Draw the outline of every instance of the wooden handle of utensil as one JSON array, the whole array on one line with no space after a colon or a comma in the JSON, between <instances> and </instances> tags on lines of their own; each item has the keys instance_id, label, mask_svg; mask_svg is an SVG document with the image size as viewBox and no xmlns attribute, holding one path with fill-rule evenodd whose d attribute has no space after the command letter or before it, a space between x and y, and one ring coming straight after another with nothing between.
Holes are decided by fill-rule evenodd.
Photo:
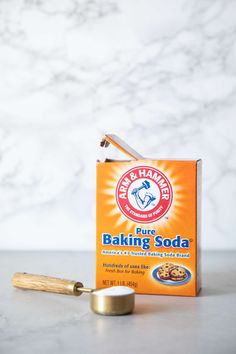
<instances>
[{"instance_id":1,"label":"wooden handle of utensil","mask_svg":"<svg viewBox=\"0 0 236 354\"><path fill-rule=\"evenodd\" d=\"M64 294L71 295L77 295L75 296L81 295L81 292L77 289L84 286L79 282L52 277L41 275L37 275L25 273L15 273L12 278L12 285L18 288L35 290L48 292Z\"/></svg>"}]
</instances>

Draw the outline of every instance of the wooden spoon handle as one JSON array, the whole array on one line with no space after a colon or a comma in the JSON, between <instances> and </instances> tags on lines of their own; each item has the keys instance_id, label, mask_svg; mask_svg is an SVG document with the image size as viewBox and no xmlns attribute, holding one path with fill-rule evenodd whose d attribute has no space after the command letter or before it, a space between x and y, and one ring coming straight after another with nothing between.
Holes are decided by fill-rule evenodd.
<instances>
[{"instance_id":1,"label":"wooden spoon handle","mask_svg":"<svg viewBox=\"0 0 236 354\"><path fill-rule=\"evenodd\" d=\"M77 289L83 287L83 284L79 282L52 277L41 275L37 275L25 273L15 273L12 278L12 285L18 288L35 290L48 292L64 294L71 295L77 295L75 296L81 295L81 292Z\"/></svg>"}]
</instances>

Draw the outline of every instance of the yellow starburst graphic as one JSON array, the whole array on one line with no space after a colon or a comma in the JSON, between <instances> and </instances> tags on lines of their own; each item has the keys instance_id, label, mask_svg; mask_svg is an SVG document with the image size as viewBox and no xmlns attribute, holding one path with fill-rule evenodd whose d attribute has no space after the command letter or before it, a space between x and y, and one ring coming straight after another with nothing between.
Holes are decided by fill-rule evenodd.
<instances>
[{"instance_id":1,"label":"yellow starburst graphic","mask_svg":"<svg viewBox=\"0 0 236 354\"><path fill-rule=\"evenodd\" d=\"M141 161L136 161L128 163L121 163L111 164L107 178L103 189L101 192L106 195L106 204L109 205L109 209L108 216L116 217L116 221L114 227L122 227L122 230L127 233L132 231L134 227L141 227L144 225L135 222L127 218L121 211L116 200L116 188L119 180L128 169L139 166L146 167L152 167L163 173L169 179L173 192L173 199L169 210L162 218L154 222L149 223L145 223L145 228L148 229L156 228L162 232L168 232L172 230L174 225L183 221L186 208L185 201L189 198L182 182L184 177L183 173L178 168L178 174L172 164L165 160L160 160L156 161L152 160L143 160Z\"/></svg>"}]
</instances>

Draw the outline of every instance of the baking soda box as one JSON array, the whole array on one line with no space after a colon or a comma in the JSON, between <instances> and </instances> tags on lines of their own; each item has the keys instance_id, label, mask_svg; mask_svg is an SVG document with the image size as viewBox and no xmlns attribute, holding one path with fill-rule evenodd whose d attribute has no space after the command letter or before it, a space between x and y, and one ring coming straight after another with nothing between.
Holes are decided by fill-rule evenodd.
<instances>
[{"instance_id":1,"label":"baking soda box","mask_svg":"<svg viewBox=\"0 0 236 354\"><path fill-rule=\"evenodd\" d=\"M97 161L97 222L96 245L96 288L101 288L113 286L128 286L133 288L138 294L151 294L196 296L200 289L200 230L201 226L200 217L201 191L201 160L175 160L145 159L115 135L106 135L100 145L106 147L111 144L129 156L130 160L119 161L109 160L103 162Z\"/></svg>"}]
</instances>

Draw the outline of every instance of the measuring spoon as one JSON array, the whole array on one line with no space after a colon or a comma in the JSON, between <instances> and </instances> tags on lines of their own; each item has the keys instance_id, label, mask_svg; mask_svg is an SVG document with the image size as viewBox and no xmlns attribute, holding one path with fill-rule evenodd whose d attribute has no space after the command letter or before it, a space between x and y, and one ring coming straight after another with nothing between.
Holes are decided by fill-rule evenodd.
<instances>
[{"instance_id":1,"label":"measuring spoon","mask_svg":"<svg viewBox=\"0 0 236 354\"><path fill-rule=\"evenodd\" d=\"M103 315L122 315L130 313L133 311L135 302L135 293L132 288L123 286L118 286L102 289L97 289L85 288L81 282L74 281L41 275L16 272L12 278L12 285L18 288L42 291L56 293L79 296L83 293L90 293L90 306L93 312Z\"/></svg>"}]
</instances>

